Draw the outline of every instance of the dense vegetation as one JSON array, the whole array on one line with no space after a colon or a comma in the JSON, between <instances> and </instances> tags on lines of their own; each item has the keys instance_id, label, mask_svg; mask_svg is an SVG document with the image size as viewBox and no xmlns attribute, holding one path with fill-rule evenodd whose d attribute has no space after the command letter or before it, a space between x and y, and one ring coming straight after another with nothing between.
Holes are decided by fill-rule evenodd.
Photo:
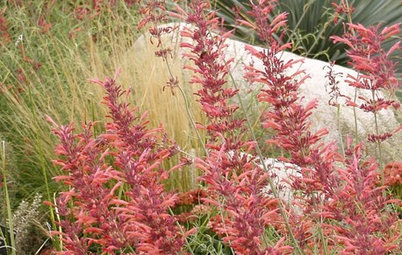
<instances>
[{"instance_id":1,"label":"dense vegetation","mask_svg":"<svg viewBox=\"0 0 402 255\"><path fill-rule=\"evenodd\" d=\"M376 116L383 109L393 109L400 118L400 102L395 94L399 87L400 21L401 5L395 1L266 1L178 1L80 1L9 0L0 2L0 80L1 196L0 223L18 234L6 237L9 254L32 254L51 250L62 254L397 254L400 249L401 157L384 162L381 144L400 130L379 130L362 141L346 138L344 148L320 144L325 131L313 133L309 128L309 117L315 106L314 102L304 105L298 92L300 81L287 72L293 63L284 63L277 54L286 49L308 57L335 61L349 66L364 75L347 80L350 86L369 90L374 95L359 106L350 97L348 107L359 107ZM233 37L263 46L268 50L258 51L249 46L249 53L264 63L264 69L246 65L248 82L263 84L265 89L254 93L260 105L267 106L260 116L252 116L229 83L231 62L224 62L226 40ZM295 167L296 175L288 177L284 183L291 189L293 200L289 203L279 195L283 185L277 185L273 170L261 161L269 157L277 157ZM185 29L180 34L190 42L177 45L190 53L175 59L166 39L174 28L158 29L158 25L171 21L182 21L192 24L195 29ZM155 47L148 51L133 52L133 46L142 32L146 32ZM365 149L367 143L375 144L377 158L371 158ZM187 59L191 78L182 72L180 59ZM220 16L227 27L237 28L233 32L222 31ZM336 90L336 77L329 75L329 83Z\"/></svg>"}]
</instances>

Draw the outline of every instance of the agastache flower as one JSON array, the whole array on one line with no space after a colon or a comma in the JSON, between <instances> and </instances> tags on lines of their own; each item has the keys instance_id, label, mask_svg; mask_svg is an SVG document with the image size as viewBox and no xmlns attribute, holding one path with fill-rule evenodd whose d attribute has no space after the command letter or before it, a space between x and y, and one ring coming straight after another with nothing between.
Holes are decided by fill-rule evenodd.
<instances>
[{"instance_id":1,"label":"agastache flower","mask_svg":"<svg viewBox=\"0 0 402 255\"><path fill-rule=\"evenodd\" d=\"M151 1L145 1L139 10L143 17L138 25L138 29L141 29L149 24L148 32L149 32L151 36L150 41L153 45L155 38L157 42L157 47L161 48L155 52L155 56L161 57L166 60L168 56L172 54L172 49L169 47L164 47L162 37L166 34L170 33L178 27L159 27L162 23L167 21L168 19L167 9L165 0L159 0L157 1L153 0Z\"/></svg>"},{"instance_id":2,"label":"agastache flower","mask_svg":"<svg viewBox=\"0 0 402 255\"><path fill-rule=\"evenodd\" d=\"M287 231L289 235L291 230L302 250L308 250L316 244L311 241L312 229L321 227L321 206L329 200L337 186L334 163L340 158L333 143L326 145L320 143L320 139L327 134L327 130L323 129L314 133L309 129L310 123L309 118L316 105L315 99L303 106L298 91L301 84L308 81L308 77L302 70L289 74L288 69L299 62L294 60L284 61L280 59L280 52L289 48L290 44L282 44L280 40L286 21L286 13L280 14L270 22L267 17L274 11L275 1L260 1L250 1L252 9L249 13L256 21L252 23L248 21L243 23L256 31L265 44L266 48L262 50L257 50L250 46L246 48L253 57L261 61L263 68L258 70L253 64L246 66L247 76L252 83L261 83L265 85L258 97L260 101L267 102L270 106L262 117L262 125L266 128L273 129L276 133L267 143L273 144L281 148L290 155L289 159L281 158L301 167L300 173L302 177L291 176L289 181L296 192L295 201L303 211L302 216L292 216L292 224L298 226ZM329 233L322 233L326 236ZM274 36L279 34L279 38Z\"/></svg>"},{"instance_id":3,"label":"agastache flower","mask_svg":"<svg viewBox=\"0 0 402 255\"><path fill-rule=\"evenodd\" d=\"M339 16L342 16L340 15L345 14L349 16L355 11L355 9L354 7L349 5L348 0L340 0L339 4L338 4L334 2L330 4L335 8L334 23L337 24L338 22Z\"/></svg>"},{"instance_id":4,"label":"agastache flower","mask_svg":"<svg viewBox=\"0 0 402 255\"><path fill-rule=\"evenodd\" d=\"M218 20L215 16L215 12L206 13L208 20L204 20L203 11L209 6L209 1L203 2L198 0L197 3L193 3L194 13L187 16L185 21L196 26L194 32L191 27L186 27L181 31L181 35L192 40L195 44L185 43L181 43L181 47L190 49L190 53L184 55L195 63L195 67L186 67L195 73L190 82L201 84L202 88L195 93L199 96L203 111L205 112L211 123L206 127L210 134L215 137L219 133L224 133L239 128L242 121L230 120L230 116L239 108L233 104L228 104L228 100L237 94L237 90L225 87L226 83L225 77L227 76L232 60L225 60L223 53L227 46L224 41L232 34L229 32L218 35L211 34L212 29L219 29L218 24ZM182 14L186 15L185 11L181 9Z\"/></svg>"},{"instance_id":5,"label":"agastache flower","mask_svg":"<svg viewBox=\"0 0 402 255\"><path fill-rule=\"evenodd\" d=\"M385 185L390 186L401 186L402 184L402 163L401 161L397 161L395 162L389 162L385 167L384 173L385 177Z\"/></svg>"},{"instance_id":6,"label":"agastache flower","mask_svg":"<svg viewBox=\"0 0 402 255\"><path fill-rule=\"evenodd\" d=\"M54 235L60 235L64 245L64 250L59 254L90 254L91 247L97 245L102 253L115 254L122 250L128 249L144 253L161 254L175 254L181 251L185 238L190 232L183 235L179 228L175 217L169 214L169 208L175 204L176 196L165 191L162 181L167 178L168 174L162 167L163 162L174 155L174 150L170 147L159 146L161 140L168 144L162 129L148 130L145 115L140 116L129 108L127 103L119 102L120 97L129 93L115 83L118 71L114 79L108 78L104 81L94 80L91 81L102 86L107 91L103 101L108 106L111 122L106 124L106 132L95 137L91 131L94 124L85 125L81 134L74 134L72 125L59 127L52 119L48 119L56 127L54 132L60 138L60 143L56 148L56 153L62 158L54 161L67 173L55 178L63 183L71 189L61 194L57 201L56 207L61 217L59 224L62 229L61 233L55 231ZM124 186L125 194L118 196L119 191ZM180 168L183 164L179 164L168 171Z\"/></svg>"},{"instance_id":7,"label":"agastache flower","mask_svg":"<svg viewBox=\"0 0 402 255\"><path fill-rule=\"evenodd\" d=\"M380 111L391 106L396 109L400 107L400 102L396 99L385 99L380 92L389 91L392 95L400 85L395 75L395 69L396 63L389 59L390 55L394 52L401 49L400 42L395 43L387 52L383 48L383 43L389 38L395 35L399 34L399 23L385 28L379 33L380 26L371 26L367 28L360 24L349 23L345 29L346 31L342 37L336 36L331 37L335 43L342 43L348 45L347 55L351 58L350 64L354 69L361 73L356 77L348 76L346 82L351 86L361 89L365 89L370 91L371 96L370 98L359 96L359 99L363 101L359 104L349 99L347 104L353 107L358 107L367 112L371 112L375 115ZM369 141L374 142L381 142L392 136L393 133L387 132L383 134L369 134Z\"/></svg>"},{"instance_id":8,"label":"agastache flower","mask_svg":"<svg viewBox=\"0 0 402 255\"><path fill-rule=\"evenodd\" d=\"M56 153L64 158L56 160L53 162L62 167L62 170L67 172L67 175L55 177L70 187L70 191L62 193L57 206L60 215L68 217L59 223L62 228L66 228L62 234L62 240L68 244L65 252L59 254L66 254L81 247L86 249L91 246L91 239L97 240L96 243L102 242L103 248L113 252L113 250L118 250L125 245L125 239L120 230L121 226L116 220L117 216L115 212L108 208L113 197L113 189L107 188L103 185L111 181L120 179L121 173L107 166L104 160L108 152L93 139L91 131L92 123L84 127L84 132L78 135L73 134L73 130L72 125L59 127L54 131L61 141L56 149ZM81 243L86 239L80 240L77 238L71 240L68 236L74 236L79 235L79 230L93 237L88 239L86 243ZM65 220L69 218L71 213L76 222L68 226ZM70 209L66 207L68 202L72 202L80 206L75 208ZM116 247L111 250L107 248L111 246ZM54 123L54 121L48 118L50 122Z\"/></svg>"},{"instance_id":9,"label":"agastache flower","mask_svg":"<svg viewBox=\"0 0 402 255\"><path fill-rule=\"evenodd\" d=\"M398 237L398 223L397 213L390 211L383 211L387 204L398 202L397 200L391 200L387 197L383 196L383 192L384 187L377 187L376 182L378 174L376 173L377 165L372 159L366 161L362 159L362 144L351 147L351 139L348 139L346 154L346 169L339 169L339 175L345 184L334 196L332 201L327 205L330 212L331 218L338 221L331 227L335 232L334 238L339 243L344 245L343 254L385 254L385 253L398 250L398 245L394 242Z\"/></svg>"},{"instance_id":10,"label":"agastache flower","mask_svg":"<svg viewBox=\"0 0 402 255\"><path fill-rule=\"evenodd\" d=\"M120 86L115 84L115 79L107 78L105 82L93 81L104 87L107 93L104 101L110 110L110 118L114 121L108 124L108 133L105 138L115 145L116 155L116 164L124 174L124 181L132 187L125 193L130 199L126 202L115 200L117 204L123 203L124 207L116 210L121 213L121 219L126 235L131 240L137 240L140 244L132 243L139 251L166 254L173 254L180 251L184 241L182 235L176 225L176 219L167 213L169 207L174 205L177 196L166 192L161 181L167 178L167 173L161 168L162 162L172 156L170 148L159 148L156 142L158 138L157 133L163 130L147 130L145 116L135 117L128 108L128 104L118 102L118 98L129 92L122 90ZM137 125L132 125L135 120L139 121ZM178 169L181 165L173 167Z\"/></svg>"},{"instance_id":11,"label":"agastache flower","mask_svg":"<svg viewBox=\"0 0 402 255\"><path fill-rule=\"evenodd\" d=\"M289 47L287 44L283 45L275 39L274 34L280 32L281 27L285 25L286 14L281 14L270 23L261 20L260 15L268 16L273 10L273 3L276 1L261 1L255 4L251 1L253 9L250 13L256 20L255 24L248 23L253 28L265 39L266 49L258 51L251 47L246 48L253 56L261 61L265 70L259 70L252 65L246 66L249 76L255 77L250 81L263 83L265 86L259 95L259 100L270 104L272 108L267 111L263 117L263 127L274 129L277 132L275 136L266 142L275 144L283 148L291 154L291 162L302 167L310 167L314 166L313 170L316 171L317 176L321 176L321 182L327 186L329 181L328 177L332 170L331 163L336 155L333 146L322 147L317 141L328 132L325 130L320 130L313 134L309 129L309 116L316 105L316 101L312 101L303 106L298 93L299 86L308 79L308 76L304 75L304 71L298 71L292 74L285 74L286 69L299 62L292 60L285 62L279 58L281 51ZM323 162L329 163L326 167L319 165ZM326 156L325 160L319 159Z\"/></svg>"},{"instance_id":12,"label":"agastache flower","mask_svg":"<svg viewBox=\"0 0 402 255\"><path fill-rule=\"evenodd\" d=\"M387 89L392 90L396 89L399 85L395 76L395 63L387 58L394 52L401 49L400 42L395 43L387 52L382 48L382 44L389 38L399 33L399 23L385 28L379 33L379 26L371 26L367 28L360 24L350 24L347 25L347 29L345 33L342 37L335 36L331 37L334 43L344 43L350 47L347 51L347 55L351 58L350 65L357 71L362 73L361 78L351 77L351 79L348 83L352 86L359 87L371 90Z\"/></svg>"},{"instance_id":13,"label":"agastache flower","mask_svg":"<svg viewBox=\"0 0 402 255\"><path fill-rule=\"evenodd\" d=\"M242 134L245 129L244 124L245 120L233 118L233 115L239 107L228 102L238 93L237 89L227 88L226 78L229 71L232 60L226 60L224 53L227 46L225 40L230 36L231 32L220 32L219 26L220 22L214 11L210 11L210 1L193 0L190 5L191 13L179 8L175 16L184 19L194 27L184 27L181 36L190 39L192 43L183 42L180 46L189 50L183 55L192 61L195 65L186 67L194 72L191 83L201 84L202 88L197 91L198 99L208 119L208 123L203 128L208 131L207 156L201 159L196 159L196 166L204 172L200 180L206 183L209 196L203 199L203 203L215 208L224 212L210 219L210 227L219 234L225 242L232 247L237 254L265 254L269 251L276 252L285 251L290 252L291 248L282 244L283 239L274 247L263 247L261 238L267 226L275 221L281 221L277 215L276 200L263 195L261 191L268 183L268 174L263 172L253 161L256 156L247 156L247 153L254 153L255 142L245 140Z\"/></svg>"},{"instance_id":14,"label":"agastache flower","mask_svg":"<svg viewBox=\"0 0 402 255\"><path fill-rule=\"evenodd\" d=\"M48 23L42 15L41 17L39 17L38 21L38 25L41 29L42 33L46 33L51 29L52 25L49 21Z\"/></svg>"}]
</instances>

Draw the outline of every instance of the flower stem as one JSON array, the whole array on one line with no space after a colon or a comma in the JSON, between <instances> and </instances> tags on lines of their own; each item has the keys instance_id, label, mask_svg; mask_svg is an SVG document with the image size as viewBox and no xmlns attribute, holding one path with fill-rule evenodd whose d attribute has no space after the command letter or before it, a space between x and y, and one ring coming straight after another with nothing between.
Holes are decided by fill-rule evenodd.
<instances>
[{"instance_id":1,"label":"flower stem","mask_svg":"<svg viewBox=\"0 0 402 255\"><path fill-rule=\"evenodd\" d=\"M184 101L185 105L186 112L192 126L202 147L205 154L206 155L208 155L208 151L207 150L204 142L199 131L198 130L196 126L194 118L190 110L189 101L183 89L180 85L177 85L182 96ZM167 57L163 57L166 62L167 67L171 78L174 78L173 72L170 65Z\"/></svg>"},{"instance_id":2,"label":"flower stem","mask_svg":"<svg viewBox=\"0 0 402 255\"><path fill-rule=\"evenodd\" d=\"M343 157L345 157L345 149L343 139L342 130L341 132L340 117L340 113L341 109L340 104L337 104L337 125L340 138L341 148Z\"/></svg>"}]
</instances>

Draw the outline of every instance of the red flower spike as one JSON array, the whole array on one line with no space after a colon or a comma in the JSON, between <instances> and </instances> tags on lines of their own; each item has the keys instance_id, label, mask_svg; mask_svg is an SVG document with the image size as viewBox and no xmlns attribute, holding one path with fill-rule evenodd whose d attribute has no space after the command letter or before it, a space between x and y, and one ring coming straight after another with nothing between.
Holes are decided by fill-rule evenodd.
<instances>
[{"instance_id":1,"label":"red flower spike","mask_svg":"<svg viewBox=\"0 0 402 255\"><path fill-rule=\"evenodd\" d=\"M362 161L362 144L352 148L348 142L346 163L347 168L338 172L346 184L334 195L333 200L328 205L327 209L338 224L333 227L337 241L345 246L343 251L353 254L384 254L390 251L397 250L397 246L393 245L394 240L398 238L397 234L398 220L397 213L390 211L383 211L386 205L392 201L383 196L383 187L376 187L377 177L376 170L378 166L374 161Z\"/></svg>"},{"instance_id":2,"label":"red flower spike","mask_svg":"<svg viewBox=\"0 0 402 255\"><path fill-rule=\"evenodd\" d=\"M388 59L391 53L402 49L399 42L395 43L387 53L383 48L383 43L389 38L399 33L399 23L385 28L379 33L380 26L371 26L367 28L360 24L349 23L345 29L345 34L341 37L335 35L330 38L336 43L342 43L348 45L347 55L351 58L350 64L356 71L361 73L356 77L348 76L347 83L351 86L371 91L372 98L359 97L364 102L357 104L349 100L347 105L354 107L358 107L363 110L375 114L382 110L391 106L395 107L399 107L399 103L397 99L385 99L377 92L386 90L393 94L399 85L397 78L395 76L395 69L396 63ZM369 135L369 141L374 142L381 142L392 136L392 132L385 135L376 134L376 137Z\"/></svg>"},{"instance_id":3,"label":"red flower spike","mask_svg":"<svg viewBox=\"0 0 402 255\"><path fill-rule=\"evenodd\" d=\"M237 95L238 91L226 88L226 79L232 60L224 61L224 54L226 46L225 39L231 35L231 31L219 33L219 36L211 35L209 31L214 30L219 31L220 20L216 17L216 13L208 10L209 1L193 0L190 6L190 14L179 8L180 15L185 17L187 23L194 25L195 29L185 28L181 35L191 40L193 43L184 43L180 46L187 48L191 51L183 56L194 62L194 67L189 68L195 73L190 83L198 83L203 86L197 93L202 108L208 118L208 123L205 128L209 133L207 148L209 153L205 158L196 160L197 167L205 173L199 178L207 184L208 197L202 199L203 203L213 207L217 207L225 213L210 220L211 227L239 254L267 254L262 246L261 238L266 226L272 223L272 218L267 216L277 215L276 210L267 206L272 199L261 193L262 188L268 184L266 175L261 168L255 166L254 160L256 156L242 156L243 151L255 153L251 148L252 141L244 141L244 120L235 119L233 115L238 109L237 105L229 104L229 100ZM276 20L278 26L282 25L282 17ZM268 249L281 250L282 246L277 247Z\"/></svg>"},{"instance_id":4,"label":"red flower spike","mask_svg":"<svg viewBox=\"0 0 402 255\"><path fill-rule=\"evenodd\" d=\"M107 91L103 101L109 107L109 115L111 122L106 124L105 134L94 137L91 131L94 124L89 124L83 127L83 132L79 134L74 134L72 126L56 126L54 133L60 138L60 143L57 147L57 152L61 158L55 162L63 166L63 170L67 175L55 177L60 181L69 186L70 190L61 194L56 200L56 205L61 219L59 224L63 231L60 235L64 245L64 250L59 254L88 254L92 246L96 244L100 246L100 251L112 254L129 247L141 251L150 250L157 251L161 254L175 254L181 250L184 242L184 237L179 230L176 224L176 219L168 213L168 208L175 204L176 196L165 191L162 181L165 175L161 165L163 161L174 155L174 151L169 148L163 148L156 145L158 140L162 140L164 136L161 129L149 130L146 126L147 121L145 115L140 116L134 111L130 110L127 103L119 102L119 98L128 93L115 83L114 79L106 78L106 81L95 80L92 82L102 86ZM127 201L118 198L119 188L124 181ZM51 118L46 117L50 122L56 124ZM110 156L115 159L110 162ZM68 204L74 204L71 209ZM165 139L165 143L170 143Z\"/></svg>"}]
</instances>

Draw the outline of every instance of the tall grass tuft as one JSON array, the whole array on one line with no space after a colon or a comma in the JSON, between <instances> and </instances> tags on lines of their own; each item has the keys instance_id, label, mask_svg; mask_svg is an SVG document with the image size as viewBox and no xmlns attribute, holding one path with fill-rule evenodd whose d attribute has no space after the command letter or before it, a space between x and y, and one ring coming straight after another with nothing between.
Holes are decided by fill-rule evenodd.
<instances>
[{"instance_id":1,"label":"tall grass tuft","mask_svg":"<svg viewBox=\"0 0 402 255\"><path fill-rule=\"evenodd\" d=\"M14 227L13 216L12 212L9 192L8 187L6 165L6 145L5 141L1 141L1 147L0 145L1 153L1 166L2 188L5 202L6 206L7 215L6 220L7 218L6 230L9 233L1 233L1 236L4 237L5 243L7 247L8 252L12 255L16 255L16 248Z\"/></svg>"},{"instance_id":2,"label":"tall grass tuft","mask_svg":"<svg viewBox=\"0 0 402 255\"><path fill-rule=\"evenodd\" d=\"M175 55L167 62L161 58L155 58L156 45L151 45L147 43L141 44L149 38L141 37L136 43L133 48L121 56L121 60L116 68L121 67L121 73L118 80L127 88L132 90L131 102L138 107L140 111L148 113L151 127L157 127L161 125L165 128L168 137L176 142L180 151L186 154L190 158L204 153L202 149L202 144L193 127L192 122L203 123L204 119L201 109L196 102L196 98L194 94L196 87L187 86L190 76L189 72L182 69L181 56ZM168 181L170 188L185 191L196 188L196 178L198 175L194 168L190 166L180 171L174 172ZM171 89L165 86L170 77L170 72L174 74L182 90L176 89ZM172 42L172 45L177 53L178 43ZM178 162L178 158L172 159L171 166ZM171 44L167 40L166 44Z\"/></svg>"}]
</instances>

